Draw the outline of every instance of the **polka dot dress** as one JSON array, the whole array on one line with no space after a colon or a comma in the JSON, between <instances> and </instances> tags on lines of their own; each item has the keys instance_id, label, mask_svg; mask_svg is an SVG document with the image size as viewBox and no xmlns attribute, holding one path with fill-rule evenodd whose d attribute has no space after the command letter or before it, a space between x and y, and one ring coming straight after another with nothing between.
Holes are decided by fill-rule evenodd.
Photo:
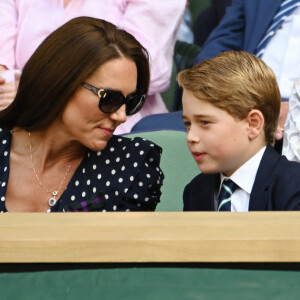
<instances>
[{"instance_id":1,"label":"polka dot dress","mask_svg":"<svg viewBox=\"0 0 300 300\"><path fill-rule=\"evenodd\" d=\"M118 136L112 136L104 150L96 152L89 150L75 172L66 189L55 206L51 208L50 212L56 212L68 210L69 207L79 207L84 204L88 211L150 211L155 210L157 204L160 200L161 191L160 190L163 182L164 176L159 166L161 154L161 148L151 142L141 138L129 138ZM0 212L7 212L5 205L6 188L9 175L9 156L11 141L11 131L7 129L0 129L0 208ZM94 200L100 195L104 198L103 205L94 205Z\"/></svg>"}]
</instances>

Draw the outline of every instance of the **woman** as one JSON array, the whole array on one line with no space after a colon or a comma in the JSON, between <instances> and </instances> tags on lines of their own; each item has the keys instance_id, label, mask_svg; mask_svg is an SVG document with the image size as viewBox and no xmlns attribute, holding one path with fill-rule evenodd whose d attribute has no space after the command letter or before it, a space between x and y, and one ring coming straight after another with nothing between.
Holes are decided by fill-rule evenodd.
<instances>
[{"instance_id":1,"label":"woman","mask_svg":"<svg viewBox=\"0 0 300 300\"><path fill-rule=\"evenodd\" d=\"M147 115L168 112L159 93L167 90L170 83L172 64L172 56L178 28L183 15L186 0L148 0L144 1L128 0L57 0L47 1L25 0L6 0L0 2L0 110L10 104L15 94L16 86L14 82L5 82L3 77L9 81L15 81L13 74L22 70L26 62L41 42L54 30L73 18L81 16L88 16L103 19L110 22L132 34L149 52L151 59L151 77L147 100L141 111L128 118L128 122L121 124L117 129L116 134L129 132L131 128L138 120Z\"/></svg>"},{"instance_id":2,"label":"woman","mask_svg":"<svg viewBox=\"0 0 300 300\"><path fill-rule=\"evenodd\" d=\"M80 211L101 210L114 211L137 210L154 210L159 199L163 176L158 166L162 149L152 143L139 138L129 139L112 135L118 125L126 121L126 116L136 113L143 105L148 89L150 76L147 52L130 34L105 21L87 17L79 17L70 21L52 33L39 47L24 67L16 97L13 103L0 113L0 137L2 141L0 152L1 157L0 164L0 211L7 212Z\"/></svg>"}]
</instances>

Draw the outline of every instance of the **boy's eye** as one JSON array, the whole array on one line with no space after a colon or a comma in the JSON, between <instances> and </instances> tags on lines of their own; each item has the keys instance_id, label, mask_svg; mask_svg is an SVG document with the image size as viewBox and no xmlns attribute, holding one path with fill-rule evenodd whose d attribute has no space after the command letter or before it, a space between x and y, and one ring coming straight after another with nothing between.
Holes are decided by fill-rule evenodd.
<instances>
[{"instance_id":1,"label":"boy's eye","mask_svg":"<svg viewBox=\"0 0 300 300\"><path fill-rule=\"evenodd\" d=\"M203 126L205 126L211 123L210 121L202 120L198 122Z\"/></svg>"},{"instance_id":2,"label":"boy's eye","mask_svg":"<svg viewBox=\"0 0 300 300\"><path fill-rule=\"evenodd\" d=\"M184 121L184 125L187 129L190 125L190 122L186 121Z\"/></svg>"}]
</instances>

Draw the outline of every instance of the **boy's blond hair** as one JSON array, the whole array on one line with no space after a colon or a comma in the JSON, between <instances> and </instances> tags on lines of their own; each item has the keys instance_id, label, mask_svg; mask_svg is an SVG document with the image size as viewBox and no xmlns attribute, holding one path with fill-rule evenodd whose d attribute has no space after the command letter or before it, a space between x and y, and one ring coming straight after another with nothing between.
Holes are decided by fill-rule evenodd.
<instances>
[{"instance_id":1,"label":"boy's blond hair","mask_svg":"<svg viewBox=\"0 0 300 300\"><path fill-rule=\"evenodd\" d=\"M178 74L177 79L180 86L185 89L192 92L196 98L206 101L219 108L226 111L233 117L243 120L252 109L257 109L261 111L264 117L265 124L264 127L265 139L267 143L274 143L274 135L277 125L281 102L281 98L276 78L273 72L262 60L251 54L241 51L227 51L213 58L204 61L190 69L184 70Z\"/></svg>"}]
</instances>

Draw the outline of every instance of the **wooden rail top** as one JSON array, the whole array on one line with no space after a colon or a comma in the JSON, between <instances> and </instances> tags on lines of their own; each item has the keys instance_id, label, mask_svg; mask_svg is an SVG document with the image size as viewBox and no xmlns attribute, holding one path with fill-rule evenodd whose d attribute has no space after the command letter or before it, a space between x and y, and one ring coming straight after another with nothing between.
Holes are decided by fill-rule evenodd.
<instances>
[{"instance_id":1,"label":"wooden rail top","mask_svg":"<svg viewBox=\"0 0 300 300\"><path fill-rule=\"evenodd\" d=\"M0 215L0 262L300 262L300 212L259 212L237 213L197 212L130 212L125 213L9 213Z\"/></svg>"}]
</instances>

